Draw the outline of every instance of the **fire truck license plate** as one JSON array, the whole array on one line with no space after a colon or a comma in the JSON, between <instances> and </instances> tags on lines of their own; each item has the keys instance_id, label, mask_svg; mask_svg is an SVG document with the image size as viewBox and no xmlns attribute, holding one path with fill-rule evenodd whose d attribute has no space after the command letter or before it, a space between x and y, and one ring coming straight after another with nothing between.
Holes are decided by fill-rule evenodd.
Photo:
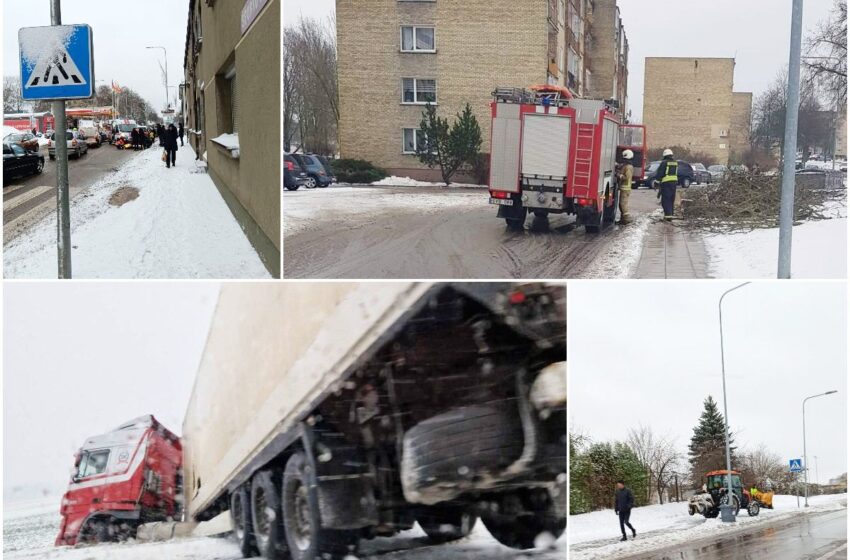
<instances>
[{"instance_id":1,"label":"fire truck license plate","mask_svg":"<svg viewBox=\"0 0 850 560\"><path fill-rule=\"evenodd\" d=\"M504 199L490 198L488 203L493 204L507 206L513 206L513 200L511 199Z\"/></svg>"}]
</instances>

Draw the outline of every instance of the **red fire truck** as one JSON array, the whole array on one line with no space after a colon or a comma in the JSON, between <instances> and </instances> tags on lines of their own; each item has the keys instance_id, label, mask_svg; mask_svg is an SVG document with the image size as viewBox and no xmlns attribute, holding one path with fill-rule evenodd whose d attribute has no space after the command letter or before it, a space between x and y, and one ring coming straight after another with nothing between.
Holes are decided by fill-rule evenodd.
<instances>
[{"instance_id":1,"label":"red fire truck","mask_svg":"<svg viewBox=\"0 0 850 560\"><path fill-rule=\"evenodd\" d=\"M41 112L37 113L20 113L4 114L4 125L12 127L22 131L31 131L34 127L37 132L45 133L46 131L54 128L54 116L49 112Z\"/></svg>"},{"instance_id":2,"label":"red fire truck","mask_svg":"<svg viewBox=\"0 0 850 560\"><path fill-rule=\"evenodd\" d=\"M75 456L74 473L62 501L60 512L62 519L55 546L73 545L79 542L88 543L115 541L135 536L135 531L140 523L173 519L180 515L182 486L182 446L178 437L166 429L150 414L132 420L105 434L89 438Z\"/></svg>"},{"instance_id":3,"label":"red fire truck","mask_svg":"<svg viewBox=\"0 0 850 560\"><path fill-rule=\"evenodd\" d=\"M644 127L622 124L616 103L600 100L574 98L566 88L554 86L533 86L530 90L513 88L496 88L491 106L492 125L491 130L490 203L499 205L498 217L505 219L509 227L522 227L529 212L541 218L553 213L574 214L588 232L596 232L615 221L618 198L618 187L615 170L624 130ZM629 132L628 147L636 150L632 137L646 135ZM639 150L641 163L645 152L644 147Z\"/></svg>"}]
</instances>

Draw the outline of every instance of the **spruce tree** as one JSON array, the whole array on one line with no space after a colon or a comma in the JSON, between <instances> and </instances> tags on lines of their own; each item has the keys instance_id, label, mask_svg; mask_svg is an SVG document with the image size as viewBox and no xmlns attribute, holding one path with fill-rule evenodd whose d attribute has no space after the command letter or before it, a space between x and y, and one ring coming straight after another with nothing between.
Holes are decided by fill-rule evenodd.
<instances>
[{"instance_id":1,"label":"spruce tree","mask_svg":"<svg viewBox=\"0 0 850 560\"><path fill-rule=\"evenodd\" d=\"M705 400L703 411L695 428L689 446L689 459L692 471L692 479L697 486L701 486L705 473L714 470L726 469L724 427L724 419L718 408L717 403L710 395ZM734 450L734 439L730 431L729 437L731 458L733 469L735 461Z\"/></svg>"},{"instance_id":2,"label":"spruce tree","mask_svg":"<svg viewBox=\"0 0 850 560\"><path fill-rule=\"evenodd\" d=\"M423 112L420 128L417 132L416 152L419 160L430 168L439 167L443 181L448 186L453 175L466 166L471 167L478 160L482 139L480 127L468 103L461 114L457 114L455 122L450 128L447 119L437 116L436 107L429 103Z\"/></svg>"}]
</instances>

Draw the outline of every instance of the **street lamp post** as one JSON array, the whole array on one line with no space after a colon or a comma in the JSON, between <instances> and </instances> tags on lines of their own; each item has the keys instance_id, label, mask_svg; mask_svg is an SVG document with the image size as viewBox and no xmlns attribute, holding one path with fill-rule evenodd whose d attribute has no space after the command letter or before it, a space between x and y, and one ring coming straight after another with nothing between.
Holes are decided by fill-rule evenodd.
<instances>
[{"instance_id":1,"label":"street lamp post","mask_svg":"<svg viewBox=\"0 0 850 560\"><path fill-rule=\"evenodd\" d=\"M147 46L146 49L162 49L164 53L165 63L165 98L166 104L165 109L168 109L168 82L167 59L167 52L165 47L159 46Z\"/></svg>"},{"instance_id":2,"label":"street lamp post","mask_svg":"<svg viewBox=\"0 0 850 560\"><path fill-rule=\"evenodd\" d=\"M806 445L806 435L805 410L806 401L815 398L837 393L837 390L831 390L824 393L813 395L805 398L802 405L803 413L803 444L804 448L803 467L804 476L805 498L805 507L809 507L808 500L808 476L807 478L808 469Z\"/></svg>"},{"instance_id":3,"label":"street lamp post","mask_svg":"<svg viewBox=\"0 0 850 560\"><path fill-rule=\"evenodd\" d=\"M734 496L732 486L730 445L726 383L725 370L725 354L723 333L722 304L725 296L732 292L749 284L751 282L745 282L726 291L721 295L718 305L721 352L721 359L723 391L725 438L727 481L727 503L720 506L721 514L721 520L724 522L735 522L735 513L733 503Z\"/></svg>"}]
</instances>

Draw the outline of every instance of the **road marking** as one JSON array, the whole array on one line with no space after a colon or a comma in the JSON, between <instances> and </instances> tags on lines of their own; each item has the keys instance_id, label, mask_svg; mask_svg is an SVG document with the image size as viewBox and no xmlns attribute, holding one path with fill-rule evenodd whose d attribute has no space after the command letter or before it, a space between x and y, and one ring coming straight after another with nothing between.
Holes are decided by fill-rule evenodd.
<instances>
[{"instance_id":1,"label":"road marking","mask_svg":"<svg viewBox=\"0 0 850 560\"><path fill-rule=\"evenodd\" d=\"M51 186L39 186L21 195L12 197L4 196L3 209L4 213L25 203L30 200L39 196L55 188Z\"/></svg>"}]
</instances>

